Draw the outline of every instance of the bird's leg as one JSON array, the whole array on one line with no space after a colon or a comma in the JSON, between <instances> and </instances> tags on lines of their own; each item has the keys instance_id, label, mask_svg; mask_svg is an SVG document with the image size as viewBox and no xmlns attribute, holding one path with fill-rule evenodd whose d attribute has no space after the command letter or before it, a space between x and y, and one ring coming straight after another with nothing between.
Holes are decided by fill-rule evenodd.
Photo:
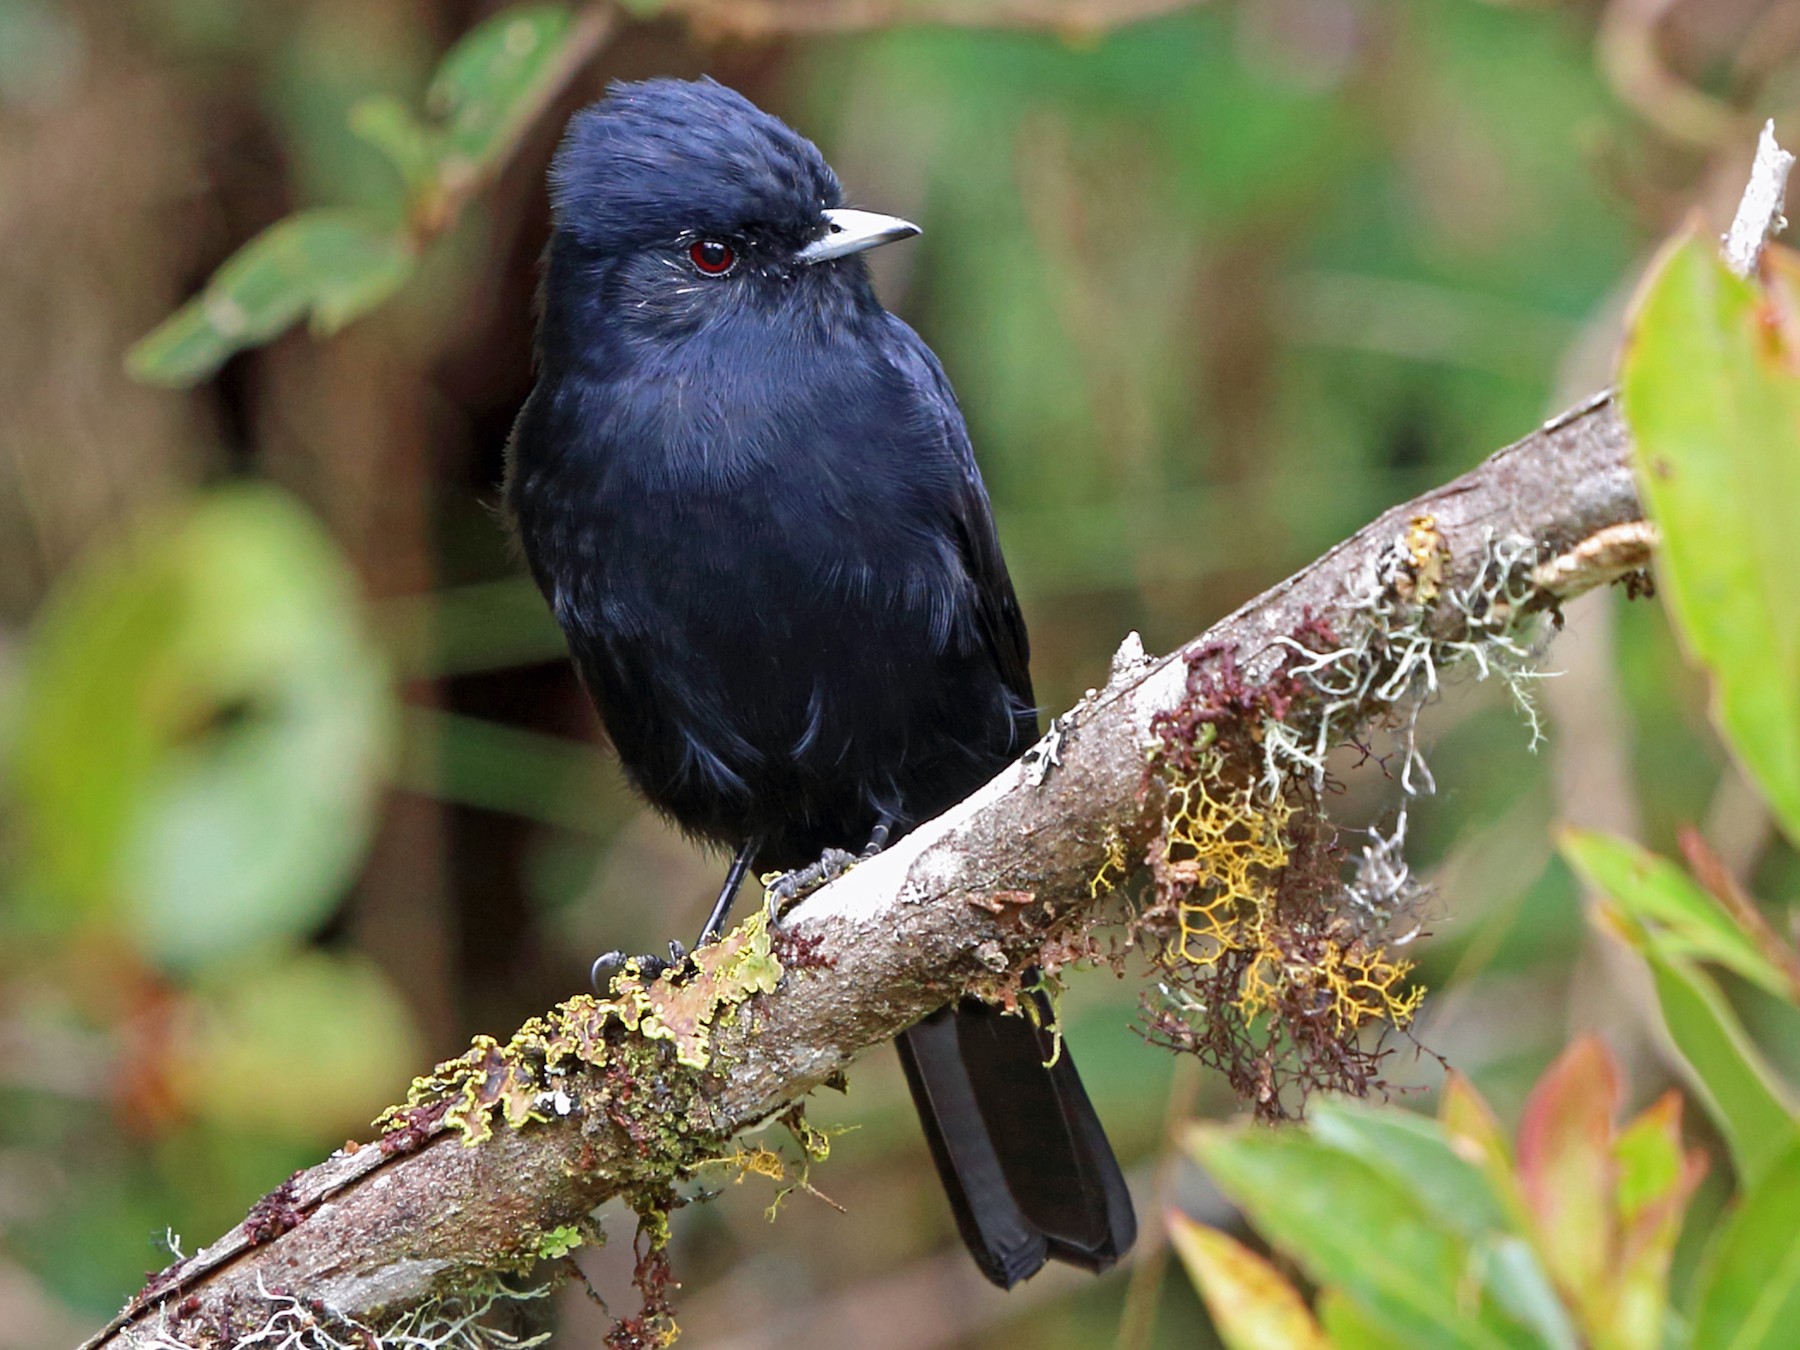
<instances>
[{"instance_id":1,"label":"bird's leg","mask_svg":"<svg viewBox=\"0 0 1800 1350\"><path fill-rule=\"evenodd\" d=\"M841 849L827 849L819 859L806 867L782 875L767 889L765 903L771 924L778 922L781 912L805 896L843 875L859 862L872 858L886 847L895 822L893 814L883 812L865 847L857 855Z\"/></svg>"},{"instance_id":2,"label":"bird's leg","mask_svg":"<svg viewBox=\"0 0 1800 1350\"><path fill-rule=\"evenodd\" d=\"M655 979L666 969L683 967L689 963L689 952L676 940L668 943L669 957L667 961L653 955L643 955L633 958L618 950L609 951L596 958L589 977L596 993L607 994L612 980L628 961L635 959L645 979ZM723 927L734 899L756 851L758 841L748 841L734 855L722 888L695 946L696 950L716 939Z\"/></svg>"},{"instance_id":3,"label":"bird's leg","mask_svg":"<svg viewBox=\"0 0 1800 1350\"><path fill-rule=\"evenodd\" d=\"M699 948L716 939L723 928L737 893L756 852L758 841L752 840L744 843L735 854L718 897L695 946Z\"/></svg>"},{"instance_id":4,"label":"bird's leg","mask_svg":"<svg viewBox=\"0 0 1800 1350\"><path fill-rule=\"evenodd\" d=\"M867 860L877 855L887 846L894 821L892 814L883 814L872 832L869 840L859 855L859 860Z\"/></svg>"}]
</instances>

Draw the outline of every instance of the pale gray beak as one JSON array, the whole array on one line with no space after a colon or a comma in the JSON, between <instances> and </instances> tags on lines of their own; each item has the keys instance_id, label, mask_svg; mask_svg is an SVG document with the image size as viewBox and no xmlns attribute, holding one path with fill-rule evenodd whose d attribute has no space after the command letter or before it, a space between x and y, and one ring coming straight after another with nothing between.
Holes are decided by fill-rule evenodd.
<instances>
[{"instance_id":1,"label":"pale gray beak","mask_svg":"<svg viewBox=\"0 0 1800 1350\"><path fill-rule=\"evenodd\" d=\"M828 233L799 251L795 256L802 264L813 264L859 252L887 243L915 236L922 232L919 226L898 217L847 208L828 208L822 212L828 223Z\"/></svg>"}]
</instances>

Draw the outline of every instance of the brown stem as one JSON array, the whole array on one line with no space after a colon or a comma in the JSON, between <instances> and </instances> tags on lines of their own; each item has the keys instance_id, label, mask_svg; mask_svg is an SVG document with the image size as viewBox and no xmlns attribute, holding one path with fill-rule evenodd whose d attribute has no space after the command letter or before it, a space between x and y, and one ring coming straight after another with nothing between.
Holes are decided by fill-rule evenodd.
<instances>
[{"instance_id":1,"label":"brown stem","mask_svg":"<svg viewBox=\"0 0 1800 1350\"><path fill-rule=\"evenodd\" d=\"M853 32L907 26L934 26L1045 30L1080 38L1199 5L1205 0L671 0L661 13L683 17L700 36L759 40L784 35L808 35Z\"/></svg>"}]
</instances>

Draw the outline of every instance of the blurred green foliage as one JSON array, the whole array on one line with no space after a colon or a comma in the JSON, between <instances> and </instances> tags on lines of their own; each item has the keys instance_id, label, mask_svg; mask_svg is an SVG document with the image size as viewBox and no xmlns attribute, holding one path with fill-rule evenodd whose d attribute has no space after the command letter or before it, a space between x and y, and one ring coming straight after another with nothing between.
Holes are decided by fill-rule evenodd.
<instances>
[{"instance_id":1,"label":"blurred green foliage","mask_svg":"<svg viewBox=\"0 0 1800 1350\"><path fill-rule=\"evenodd\" d=\"M423 123L403 100L390 95L370 94L351 107L346 124L357 137L381 152L398 175L405 196L401 220L374 208L312 208L277 222L244 246L215 274L202 293L130 349L126 367L135 378L151 383L186 387L210 375L234 352L268 341L305 316L315 337L328 336L389 298L414 275L417 249L450 223L465 197L491 175L565 71L572 20L566 8L547 6L518 6L477 27L447 54L425 92L432 124Z\"/></svg>"},{"instance_id":2,"label":"blurred green foliage","mask_svg":"<svg viewBox=\"0 0 1800 1350\"><path fill-rule=\"evenodd\" d=\"M304 316L314 336L326 337L388 298L412 274L413 260L409 243L390 226L348 209L320 208L300 213L268 228L222 267L204 292L129 351L126 367L136 379L177 386L188 385L213 373L233 352L272 339Z\"/></svg>"},{"instance_id":3,"label":"blurred green foliage","mask_svg":"<svg viewBox=\"0 0 1800 1350\"><path fill-rule=\"evenodd\" d=\"M112 1102L157 1148L146 1152L38 1108L18 1114L5 1136L8 1147L79 1157L81 1186L22 1235L83 1296L109 1302L145 1259L144 1228L120 1230L122 1217L176 1225L185 1212L212 1229L244 1195L236 1163L265 1178L269 1159L303 1163L330 1133L355 1131L424 1054L409 1013L388 979L362 954L311 948L363 862L390 758L396 702L386 663L363 623L354 580L337 548L305 509L273 488L245 485L216 491L180 509L158 509L68 573L26 634L10 699L6 775L9 871L0 922L0 975L20 1082ZM108 1175L142 1199L141 1210L100 1185ZM191 1185L197 1159L212 1184Z\"/></svg>"},{"instance_id":4,"label":"blurred green foliage","mask_svg":"<svg viewBox=\"0 0 1800 1350\"><path fill-rule=\"evenodd\" d=\"M858 203L919 219L925 238L877 260L882 293L943 355L969 418L1032 629L1039 695L1054 710L1097 682L1127 628L1166 650L1395 502L1450 476L1609 378L1618 299L1646 250L1712 181L1740 180L1750 137L1705 154L1660 140L1596 45L1602 2L1515 6L1472 0L1217 0L1107 33L1040 32L885 28L879 6L843 10L873 31L733 40L731 6L697 39L678 17L619 20L599 59L596 9L413 1L0 0L0 294L11 314L0 497L0 750L6 769L0 859L0 1347L68 1345L135 1287L166 1228L205 1239L400 1093L413 1071L566 995L598 949L647 949L692 926L717 870L634 801L602 753L555 632L490 513L507 421L529 382L529 313L553 123L616 77L711 71L817 138ZM1736 837L1732 865L1780 934L1800 884L1792 842L1750 830L1696 676L1657 606L1588 605L1551 653L1551 752L1532 756L1510 709L1454 689L1427 719L1441 794L1412 813L1412 862L1440 880L1443 917L1413 949L1434 995L1418 1032L1512 1118L1576 1026L1605 1022L1643 1095L1663 1086L1643 1013L1609 984L1583 914L1586 885L1645 958L1700 1101L1683 1130L1714 1158L1668 1276L1676 1301L1728 1337L1782 1310L1785 1075L1800 1063L1800 1028L1763 941L1678 869L1590 831L1555 853L1555 819L1634 831L1650 853L1673 854L1685 823ZM1129 1349L1211 1343L1195 1296L1146 1243L1137 1270L1000 1297L969 1278L890 1060L875 1056L817 1119L853 1127L813 1179L849 1213L794 1202L771 1232L757 1196L683 1210L676 1232L688 1335L704 1344L1093 1345L1135 1326ZM1328 1110L1317 1134L1258 1140L1262 1167L1329 1163L1358 1173L1384 1232L1415 1216L1420 1267L1472 1250L1494 1337L1583 1324L1516 1210L1445 1211L1445 1195L1506 1195L1496 1166L1471 1179L1440 1146L1477 1128L1450 1108L1445 1122ZM1093 977L1068 994L1068 1038L1151 1218L1170 1200L1232 1222L1166 1139L1170 1091L1219 1117L1234 1107L1136 1038L1132 987ZM1788 38L1707 0L1681 0L1679 30L1651 48L1718 98L1779 113L1797 86ZM1339 1345L1389 1345L1385 1298L1426 1316L1440 1295L1402 1270L1353 1299L1333 1267L1319 1318ZM1792 673L1779 587L1733 589L1728 639L1767 637L1766 664ZM1681 595L1731 575L1781 580L1748 530L1734 548L1685 556ZM1381 768L1350 759L1332 810L1348 827L1379 818L1396 797ZM1659 356L1661 393L1743 355L1693 334ZM1666 1118L1649 1116L1627 1196L1669 1195ZM1737 1168L1762 1177L1709 1257L1700 1256ZM571 1343L595 1342L605 1319L578 1296L558 1309ZM1740 484L1755 444L1693 449ZM1397 1053L1392 1077L1434 1090L1432 1060ZM1396 1189L1386 1149L1444 1184ZM1774 741L1744 757L1769 785L1785 770ZM1624 769L1596 796L1576 770L1615 759ZM1701 273L1686 304L1722 303L1736 293ZM586 1260L604 1292L624 1285L605 1252ZM1212 1262L1254 1271L1248 1248L1213 1245Z\"/></svg>"},{"instance_id":5,"label":"blurred green foliage","mask_svg":"<svg viewBox=\"0 0 1800 1350\"><path fill-rule=\"evenodd\" d=\"M385 771L394 700L383 661L356 618L353 580L329 539L293 501L265 489L241 488L215 494L179 517L160 512L69 576L35 623L21 665L12 778L25 863L11 914L42 928L116 922L146 959L179 973L234 959L274 941L304 938L332 913L370 837L374 793Z\"/></svg>"}]
</instances>

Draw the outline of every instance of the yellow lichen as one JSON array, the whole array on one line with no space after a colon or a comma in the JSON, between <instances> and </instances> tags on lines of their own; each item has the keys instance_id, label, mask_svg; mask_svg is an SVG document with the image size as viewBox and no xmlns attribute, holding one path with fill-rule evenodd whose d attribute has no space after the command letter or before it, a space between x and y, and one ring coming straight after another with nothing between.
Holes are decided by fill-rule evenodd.
<instances>
[{"instance_id":1,"label":"yellow lichen","mask_svg":"<svg viewBox=\"0 0 1800 1350\"><path fill-rule=\"evenodd\" d=\"M1248 783L1216 795L1211 785L1220 763L1210 757L1196 774L1169 787L1161 852L1161 869L1165 880L1180 889L1178 959L1195 966L1213 965L1222 953L1260 946L1271 919L1279 877L1290 856L1285 831L1292 809L1284 797L1263 801Z\"/></svg>"},{"instance_id":2,"label":"yellow lichen","mask_svg":"<svg viewBox=\"0 0 1800 1350\"><path fill-rule=\"evenodd\" d=\"M549 1119L547 1112L558 1110L555 1075L572 1065L619 1066L630 1053L605 1042L607 1027L622 1026L646 1042L669 1041L678 1064L697 1071L710 1068L715 1027L732 1021L743 1003L758 993L773 993L784 970L772 950L765 915L759 911L722 939L694 953L692 970L679 977L667 970L649 979L637 961L630 961L615 979L607 999L582 994L563 1002L547 1016L528 1020L504 1046L490 1036L476 1036L469 1051L412 1083L405 1104L388 1109L375 1123L386 1134L417 1128L421 1112L442 1107L441 1117L470 1147L491 1138L496 1117L512 1128Z\"/></svg>"},{"instance_id":3,"label":"yellow lichen","mask_svg":"<svg viewBox=\"0 0 1800 1350\"><path fill-rule=\"evenodd\" d=\"M1422 514L1412 518L1403 541L1406 563L1410 577L1394 577L1394 588L1401 598L1423 605L1431 604L1440 593L1450 560L1449 548L1432 515Z\"/></svg>"},{"instance_id":4,"label":"yellow lichen","mask_svg":"<svg viewBox=\"0 0 1800 1350\"><path fill-rule=\"evenodd\" d=\"M1386 1021L1400 1028L1408 1024L1424 999L1425 989L1418 986L1404 989L1403 984L1414 963L1392 959L1384 949L1353 941L1346 949L1334 943L1328 946L1326 959L1320 965L1320 974L1334 993L1333 1010L1340 1033L1347 1034L1375 1021Z\"/></svg>"},{"instance_id":5,"label":"yellow lichen","mask_svg":"<svg viewBox=\"0 0 1800 1350\"><path fill-rule=\"evenodd\" d=\"M705 1166L735 1169L737 1173L732 1184L741 1184L747 1177L756 1176L779 1182L788 1179L789 1165L779 1152L764 1145L746 1147L740 1144L731 1153L715 1159L707 1160Z\"/></svg>"},{"instance_id":6,"label":"yellow lichen","mask_svg":"<svg viewBox=\"0 0 1800 1350\"><path fill-rule=\"evenodd\" d=\"M802 1147L803 1159L792 1163L778 1151L765 1145L746 1146L739 1142L730 1153L702 1162L704 1168L721 1167L735 1170L733 1185L740 1185L751 1176L760 1177L776 1183L779 1188L765 1211L766 1218L773 1223L788 1197L796 1191L802 1191L841 1211L842 1207L810 1184L811 1161L822 1160L829 1151L829 1141L823 1133L792 1113L783 1117Z\"/></svg>"},{"instance_id":7,"label":"yellow lichen","mask_svg":"<svg viewBox=\"0 0 1800 1350\"><path fill-rule=\"evenodd\" d=\"M805 1116L803 1104L797 1102L780 1117L808 1160L814 1162L828 1161L831 1149L830 1134L811 1123Z\"/></svg>"},{"instance_id":8,"label":"yellow lichen","mask_svg":"<svg viewBox=\"0 0 1800 1350\"><path fill-rule=\"evenodd\" d=\"M1207 753L1193 772L1165 784L1164 826L1156 869L1160 890L1174 901L1175 932L1166 955L1172 966L1185 968L1192 980L1211 982L1215 1013L1227 1006L1245 1026L1264 1015L1321 1017L1336 1038L1347 1038L1376 1021L1404 1027L1419 1006L1424 990L1403 985L1412 964L1392 959L1382 947L1351 931L1345 915L1294 907L1292 870L1300 865L1290 833L1296 807L1287 794L1268 796L1249 781L1230 786L1223 756Z\"/></svg>"},{"instance_id":9,"label":"yellow lichen","mask_svg":"<svg viewBox=\"0 0 1800 1350\"><path fill-rule=\"evenodd\" d=\"M1088 886L1089 898L1095 900L1112 891L1125 879L1129 872L1127 848L1122 832L1115 826L1109 826L1103 842L1103 859L1101 865L1090 879Z\"/></svg>"}]
</instances>

